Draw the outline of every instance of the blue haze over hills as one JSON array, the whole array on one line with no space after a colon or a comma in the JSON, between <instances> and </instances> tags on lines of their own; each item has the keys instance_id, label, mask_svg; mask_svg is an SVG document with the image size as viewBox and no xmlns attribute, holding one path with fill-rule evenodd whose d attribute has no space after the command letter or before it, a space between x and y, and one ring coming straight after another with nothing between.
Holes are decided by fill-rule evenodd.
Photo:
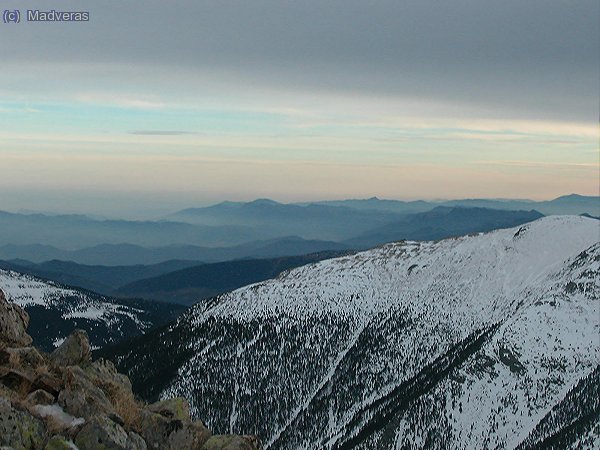
<instances>
[{"instance_id":1,"label":"blue haze over hills","mask_svg":"<svg viewBox=\"0 0 600 450\"><path fill-rule=\"evenodd\" d=\"M329 201L305 204L284 204L264 199L247 202L224 202L210 207L186 209L152 221L104 220L78 215L23 214L0 212L0 260L20 259L38 263L55 259L93 265L116 265L155 264L170 260L213 262L233 259L298 255L327 250L361 249L401 239L428 240L511 226L547 215L560 214L584 214L600 217L600 202L598 197L570 195L549 201L466 199L440 202L380 200L376 198L361 200Z\"/></svg>"}]
</instances>

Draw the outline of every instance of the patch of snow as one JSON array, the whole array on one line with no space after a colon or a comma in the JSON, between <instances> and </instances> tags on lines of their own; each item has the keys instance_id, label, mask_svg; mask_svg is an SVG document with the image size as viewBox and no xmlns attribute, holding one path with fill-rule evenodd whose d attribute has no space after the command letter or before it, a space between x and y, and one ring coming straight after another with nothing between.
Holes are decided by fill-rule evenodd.
<instances>
[{"instance_id":1,"label":"patch of snow","mask_svg":"<svg viewBox=\"0 0 600 450\"><path fill-rule=\"evenodd\" d=\"M65 412L61 406L57 404L53 404L51 405L37 405L32 408L35 413L37 413L40 417L45 418L51 417L55 422L61 425L61 427L68 428L72 428L81 425L85 423L85 419L81 418L77 418Z\"/></svg>"}]
</instances>

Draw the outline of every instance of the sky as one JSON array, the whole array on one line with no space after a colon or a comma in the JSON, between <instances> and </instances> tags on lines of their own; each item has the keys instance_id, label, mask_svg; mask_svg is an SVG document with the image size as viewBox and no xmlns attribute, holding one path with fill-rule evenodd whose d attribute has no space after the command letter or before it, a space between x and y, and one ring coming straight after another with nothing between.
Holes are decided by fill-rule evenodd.
<instances>
[{"instance_id":1,"label":"sky","mask_svg":"<svg viewBox=\"0 0 600 450\"><path fill-rule=\"evenodd\" d=\"M598 0L450 0L294 0L126 1L2 0L3 9L90 11L89 23L0 23L0 209L91 213L105 216L150 217L185 207L266 197L286 202L346 198L442 199L479 197L548 199L568 193L599 195L599 12Z\"/></svg>"}]
</instances>

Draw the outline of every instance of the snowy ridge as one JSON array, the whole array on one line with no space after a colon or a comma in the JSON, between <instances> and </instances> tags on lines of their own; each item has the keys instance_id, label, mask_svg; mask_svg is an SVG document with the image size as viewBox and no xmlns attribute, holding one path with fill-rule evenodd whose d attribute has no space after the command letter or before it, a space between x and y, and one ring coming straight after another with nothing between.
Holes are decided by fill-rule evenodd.
<instances>
[{"instance_id":1,"label":"snowy ridge","mask_svg":"<svg viewBox=\"0 0 600 450\"><path fill-rule=\"evenodd\" d=\"M151 325L140 320L137 316L142 310L106 302L106 298L89 295L81 291L58 286L51 281L42 281L31 276L11 271L0 270L0 287L4 292L8 300L13 302L24 308L39 306L49 309L65 298L77 299L62 306L62 318L67 319L75 319L80 318L101 321L108 326L114 326L118 324L120 317L125 316L133 320L140 329L144 329Z\"/></svg>"},{"instance_id":2,"label":"snowy ridge","mask_svg":"<svg viewBox=\"0 0 600 450\"><path fill-rule=\"evenodd\" d=\"M112 299L86 291L62 286L51 281L45 281L32 276L10 271L0 270L0 287L8 300L21 306L29 313L31 320L30 331L36 344L44 349L49 350L57 346L76 328L84 328L89 332L92 348L98 348L127 336L143 333L153 325L153 321L146 310L120 303Z\"/></svg>"},{"instance_id":3,"label":"snowy ridge","mask_svg":"<svg viewBox=\"0 0 600 450\"><path fill-rule=\"evenodd\" d=\"M471 280L487 285L490 294L503 294L517 292L551 272L566 259L582 251L598 240L598 222L581 217L553 216L523 226L518 229L501 230L475 236L444 240L436 243L426 242L395 243L355 255L325 261L295 269L273 280L248 286L223 296L223 302L209 314L246 320L270 316L282 316L300 319L316 315L331 314L342 316L372 315L396 304L400 295L403 302L414 301L414 295L434 289L440 279L447 278L463 296L462 286L469 288L472 294L481 294ZM576 234L565 240L563 233L568 227ZM495 308L494 299L489 299L480 306ZM473 311L461 298L460 305L466 312ZM449 274L450 267L460 267L466 270ZM540 240L544 242L544 248L539 248ZM461 286L456 286L452 280L460 282ZM520 229L519 236L513 236Z\"/></svg>"},{"instance_id":4,"label":"snowy ridge","mask_svg":"<svg viewBox=\"0 0 600 450\"><path fill-rule=\"evenodd\" d=\"M403 242L295 269L273 280L252 285L219 297L211 309L192 308L171 329L148 337L147 348L164 347L167 371L141 362L131 369L132 378L150 375L163 382L160 396L182 395L191 399L192 409L214 429L223 432L245 431L259 434L269 449L324 449L469 448L517 448L534 432L538 442L557 432L571 446L571 435L546 417L554 408L569 409L566 415L576 421L581 442L593 442L596 423L588 423L578 411L584 406L577 400L564 407L566 394L600 365L598 338L600 330L600 222L582 217L554 216L511 229L435 242ZM135 347L119 357L123 361L137 357ZM593 375L588 384L599 383ZM538 428L544 420L552 425ZM590 417L600 417L600 409Z\"/></svg>"}]
</instances>

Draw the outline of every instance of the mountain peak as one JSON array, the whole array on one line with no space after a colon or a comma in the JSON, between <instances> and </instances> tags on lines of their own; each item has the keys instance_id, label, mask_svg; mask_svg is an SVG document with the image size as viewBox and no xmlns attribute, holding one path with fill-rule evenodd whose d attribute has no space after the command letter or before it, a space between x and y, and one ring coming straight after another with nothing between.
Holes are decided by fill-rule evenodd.
<instances>
[{"instance_id":1,"label":"mountain peak","mask_svg":"<svg viewBox=\"0 0 600 450\"><path fill-rule=\"evenodd\" d=\"M247 203L247 205L281 205L281 203L275 201L267 198L260 198L254 200Z\"/></svg>"},{"instance_id":2,"label":"mountain peak","mask_svg":"<svg viewBox=\"0 0 600 450\"><path fill-rule=\"evenodd\" d=\"M586 196L578 194L572 193L571 194L560 196L551 201L555 201L568 200L574 201L590 199L600 199L600 197Z\"/></svg>"}]
</instances>

